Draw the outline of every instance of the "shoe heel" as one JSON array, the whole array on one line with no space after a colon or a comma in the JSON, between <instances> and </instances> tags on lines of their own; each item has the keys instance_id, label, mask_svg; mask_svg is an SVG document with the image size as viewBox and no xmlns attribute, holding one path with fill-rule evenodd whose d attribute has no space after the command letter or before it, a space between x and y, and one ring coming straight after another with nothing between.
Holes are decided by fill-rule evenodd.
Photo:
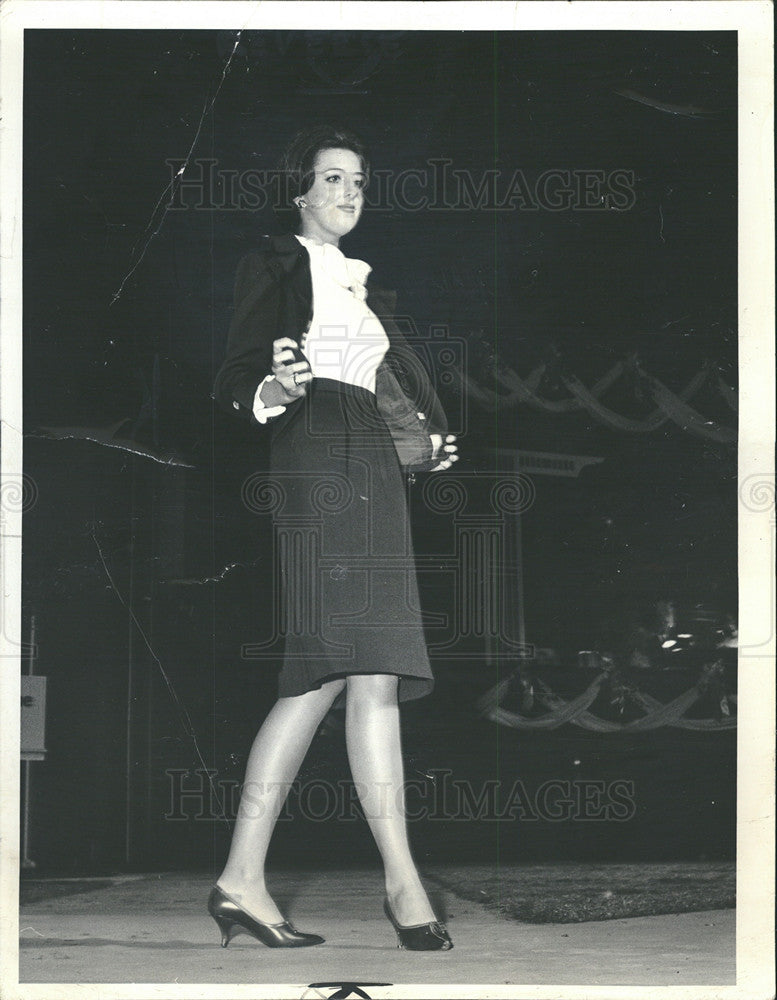
<instances>
[{"instance_id":1,"label":"shoe heel","mask_svg":"<svg viewBox=\"0 0 777 1000\"><path fill-rule=\"evenodd\" d=\"M273 924L263 922L253 917L239 906L236 901L216 886L212 889L208 902L208 911L217 924L221 933L221 947L226 948L233 937L244 932L269 947L306 947L324 943L324 939L318 935L301 933L287 920Z\"/></svg>"},{"instance_id":2,"label":"shoe heel","mask_svg":"<svg viewBox=\"0 0 777 1000\"><path fill-rule=\"evenodd\" d=\"M397 949L404 949L405 945L399 927L396 922L390 909L390 908L387 898L384 902L384 913L391 923L397 939Z\"/></svg>"},{"instance_id":3,"label":"shoe heel","mask_svg":"<svg viewBox=\"0 0 777 1000\"><path fill-rule=\"evenodd\" d=\"M233 937L239 932L240 926L234 921L228 918L220 916L213 916L221 933L221 947L226 948Z\"/></svg>"},{"instance_id":4,"label":"shoe heel","mask_svg":"<svg viewBox=\"0 0 777 1000\"><path fill-rule=\"evenodd\" d=\"M444 925L435 920L426 924L404 926L399 924L392 911L387 896L384 902L384 911L395 931L398 941L398 948L416 951L428 951L449 950L454 946Z\"/></svg>"}]
</instances>

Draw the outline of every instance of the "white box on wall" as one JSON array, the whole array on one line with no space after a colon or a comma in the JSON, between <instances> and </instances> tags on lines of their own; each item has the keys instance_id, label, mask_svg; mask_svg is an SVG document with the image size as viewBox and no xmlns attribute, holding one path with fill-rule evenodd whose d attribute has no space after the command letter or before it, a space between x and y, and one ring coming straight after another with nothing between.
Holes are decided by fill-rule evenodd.
<instances>
[{"instance_id":1,"label":"white box on wall","mask_svg":"<svg viewBox=\"0 0 777 1000\"><path fill-rule=\"evenodd\" d=\"M45 732L46 694L46 677L37 675L21 675L21 720L20 743L22 760L44 760L46 755Z\"/></svg>"}]
</instances>

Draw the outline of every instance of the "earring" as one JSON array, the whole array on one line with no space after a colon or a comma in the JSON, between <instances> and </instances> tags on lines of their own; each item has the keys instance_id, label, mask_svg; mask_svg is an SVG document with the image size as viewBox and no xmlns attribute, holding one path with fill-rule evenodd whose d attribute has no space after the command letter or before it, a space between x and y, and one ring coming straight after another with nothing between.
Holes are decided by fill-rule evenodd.
<instances>
[{"instance_id":1,"label":"earring","mask_svg":"<svg viewBox=\"0 0 777 1000\"><path fill-rule=\"evenodd\" d=\"M302 208L306 207L306 202L302 199L301 198L295 200L295 204L296 204L298 208Z\"/></svg>"}]
</instances>

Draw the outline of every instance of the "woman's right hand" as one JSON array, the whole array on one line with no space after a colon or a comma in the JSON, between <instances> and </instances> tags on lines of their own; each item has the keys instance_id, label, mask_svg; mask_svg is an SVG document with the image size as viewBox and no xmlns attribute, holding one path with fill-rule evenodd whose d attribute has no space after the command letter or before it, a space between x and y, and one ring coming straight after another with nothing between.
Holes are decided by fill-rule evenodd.
<instances>
[{"instance_id":1,"label":"woman's right hand","mask_svg":"<svg viewBox=\"0 0 777 1000\"><path fill-rule=\"evenodd\" d=\"M312 380L313 376L308 361L294 361L294 350L299 351L299 345L290 338L281 338L273 342L272 372L275 376L276 380L290 399L298 399L306 394L306 385Z\"/></svg>"}]
</instances>

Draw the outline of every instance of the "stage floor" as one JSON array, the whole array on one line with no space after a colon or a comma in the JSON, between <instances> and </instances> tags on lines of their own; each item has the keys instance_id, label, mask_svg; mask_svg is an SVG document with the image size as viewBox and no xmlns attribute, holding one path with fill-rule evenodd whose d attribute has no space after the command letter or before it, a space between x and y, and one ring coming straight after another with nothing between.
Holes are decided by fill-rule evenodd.
<instances>
[{"instance_id":1,"label":"stage floor","mask_svg":"<svg viewBox=\"0 0 777 1000\"><path fill-rule=\"evenodd\" d=\"M382 878L378 869L273 872L268 883L278 903L301 930L321 933L326 944L310 949L269 949L243 935L224 950L219 947L219 933L204 907L212 880L204 874L173 873L119 876L112 880L79 881L71 894L35 892L20 914L20 982L25 983L140 983L305 984L334 981L429 984L562 985L727 985L735 983L735 909L726 909L575 923L529 923L517 921L426 881L437 912L448 923L455 949L444 953L416 953L397 950L395 934L382 913Z\"/></svg>"}]
</instances>

